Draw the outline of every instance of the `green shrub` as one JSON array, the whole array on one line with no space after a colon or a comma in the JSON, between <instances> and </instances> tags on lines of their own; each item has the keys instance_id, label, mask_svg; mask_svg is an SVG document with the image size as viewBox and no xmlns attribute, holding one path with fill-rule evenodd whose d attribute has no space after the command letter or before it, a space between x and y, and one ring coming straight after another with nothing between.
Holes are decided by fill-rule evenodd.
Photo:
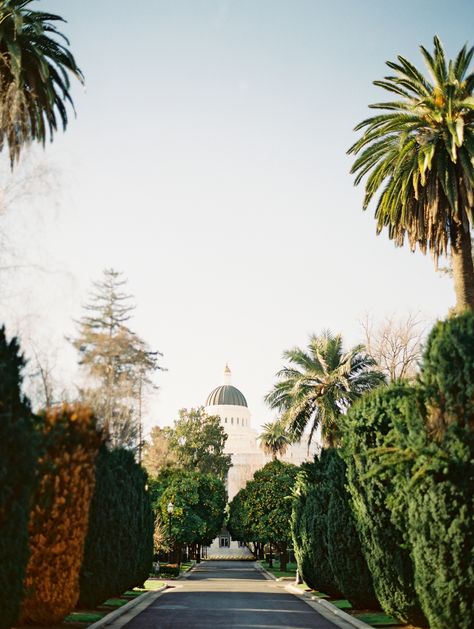
<instances>
[{"instance_id":1,"label":"green shrub","mask_svg":"<svg viewBox=\"0 0 474 629\"><path fill-rule=\"evenodd\" d=\"M80 577L80 597L79 602L81 606L93 606L134 587L142 585L148 576L152 565L153 551L153 515L146 487L147 479L146 472L135 461L133 453L124 449L109 451L103 446L98 458L96 469L96 486L91 505L88 531Z\"/></svg>"},{"instance_id":2,"label":"green shrub","mask_svg":"<svg viewBox=\"0 0 474 629\"><path fill-rule=\"evenodd\" d=\"M423 359L421 378L427 400L429 413L428 420L430 427L438 434L442 433L445 427L453 423L474 429L474 315L471 311L437 323L434 327L429 336Z\"/></svg>"},{"instance_id":3,"label":"green shrub","mask_svg":"<svg viewBox=\"0 0 474 629\"><path fill-rule=\"evenodd\" d=\"M359 536L356 527L349 494L346 488L346 466L339 453L335 451L329 463L327 473L331 490L327 518L327 543L329 562L337 585L344 596L356 608L375 608L379 607L372 584L372 578L363 553Z\"/></svg>"},{"instance_id":4,"label":"green shrub","mask_svg":"<svg viewBox=\"0 0 474 629\"><path fill-rule=\"evenodd\" d=\"M396 467L395 490L392 511L398 520L408 517L408 534L415 572L415 587L426 616L432 629L451 627L466 629L474 626L474 566L472 562L474 547L474 446L473 417L474 387L474 314L466 313L437 324L429 337L422 367L420 399L417 411L409 412L394 421L394 429L385 439L386 453L379 456L384 467Z\"/></svg>"},{"instance_id":5,"label":"green shrub","mask_svg":"<svg viewBox=\"0 0 474 629\"><path fill-rule=\"evenodd\" d=\"M404 419L416 403L416 392L410 386L396 383L366 395L349 410L344 422L344 455L347 466L348 489L351 497L356 526L359 533L363 551L372 576L373 584L377 598L385 612L404 622L426 624L414 587L414 568L410 553L407 518L397 517L390 502L395 490L394 478L396 471L395 466L388 467L383 475L374 473L376 465L374 454L385 445L384 440L398 417Z\"/></svg>"},{"instance_id":6,"label":"green shrub","mask_svg":"<svg viewBox=\"0 0 474 629\"><path fill-rule=\"evenodd\" d=\"M34 490L38 443L34 433L33 418L28 400L21 394L22 372L24 361L19 352L19 348L16 338L7 343L4 327L0 332L0 594L0 629L9 629L17 619L23 587L23 581L29 553L28 548L28 523L31 497Z\"/></svg>"},{"instance_id":7,"label":"green shrub","mask_svg":"<svg viewBox=\"0 0 474 629\"><path fill-rule=\"evenodd\" d=\"M179 564L160 564L159 571L159 576L168 577L175 577L179 576L180 572L180 568Z\"/></svg>"},{"instance_id":8,"label":"green shrub","mask_svg":"<svg viewBox=\"0 0 474 629\"><path fill-rule=\"evenodd\" d=\"M474 433L468 429L454 425L448 428L441 444L429 440L425 449L420 447L419 431L409 436L404 445L413 451L411 475L403 474L401 480L406 486L409 527L409 536L415 570L415 587L431 629L444 629L449 626L458 629L469 629L474 626L474 565L472 560L474 549ZM407 478L411 477L412 481L407 485Z\"/></svg>"},{"instance_id":9,"label":"green shrub","mask_svg":"<svg viewBox=\"0 0 474 629\"><path fill-rule=\"evenodd\" d=\"M336 597L341 593L333 575L329 559L327 541L327 515L330 497L330 481L327 472L331 459L335 454L333 450L322 451L319 459L315 458L314 463L303 465L303 471L299 473L295 486L291 522L293 542L298 568L305 582L314 589Z\"/></svg>"},{"instance_id":10,"label":"green shrub","mask_svg":"<svg viewBox=\"0 0 474 629\"><path fill-rule=\"evenodd\" d=\"M35 492L29 520L29 538L30 554L25 577L25 595L21 604L20 623L48 626L58 623L75 608L79 595L79 576L87 529L90 505L95 483L95 463L101 442L101 434L97 431L96 420L90 408L79 405L64 405L48 409L38 417L38 431L45 450L38 463L38 485Z\"/></svg>"}]
</instances>

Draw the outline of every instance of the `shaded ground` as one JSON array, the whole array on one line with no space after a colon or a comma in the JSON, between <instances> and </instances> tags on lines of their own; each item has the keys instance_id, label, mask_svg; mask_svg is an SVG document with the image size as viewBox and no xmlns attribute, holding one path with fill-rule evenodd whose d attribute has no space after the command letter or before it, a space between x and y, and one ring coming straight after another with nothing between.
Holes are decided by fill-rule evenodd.
<instances>
[{"instance_id":1,"label":"shaded ground","mask_svg":"<svg viewBox=\"0 0 474 629\"><path fill-rule=\"evenodd\" d=\"M128 629L204 629L224 628L253 629L261 628L270 629L336 629L335 625L321 616L304 602L298 598L286 592L283 584L267 580L248 562L207 561L199 565L186 580L176 582L176 586L168 590L149 607L124 626Z\"/></svg>"}]
</instances>

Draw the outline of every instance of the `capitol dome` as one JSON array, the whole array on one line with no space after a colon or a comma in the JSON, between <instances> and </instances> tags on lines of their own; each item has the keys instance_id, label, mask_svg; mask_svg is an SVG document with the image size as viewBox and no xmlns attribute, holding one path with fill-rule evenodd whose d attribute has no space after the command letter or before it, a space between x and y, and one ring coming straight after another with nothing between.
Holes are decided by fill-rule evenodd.
<instances>
[{"instance_id":1,"label":"capitol dome","mask_svg":"<svg viewBox=\"0 0 474 629\"><path fill-rule=\"evenodd\" d=\"M210 393L206 400L205 405L206 407L210 406L227 405L248 407L246 399L240 390L230 384L231 372L227 364L224 372L225 384L217 387Z\"/></svg>"}]
</instances>

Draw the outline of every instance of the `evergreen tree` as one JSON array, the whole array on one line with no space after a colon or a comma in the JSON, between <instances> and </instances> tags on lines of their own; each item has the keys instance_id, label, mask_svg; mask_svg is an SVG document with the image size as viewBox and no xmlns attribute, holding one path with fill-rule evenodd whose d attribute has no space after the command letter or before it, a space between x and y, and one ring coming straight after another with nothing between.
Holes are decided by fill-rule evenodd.
<instances>
[{"instance_id":1,"label":"evergreen tree","mask_svg":"<svg viewBox=\"0 0 474 629\"><path fill-rule=\"evenodd\" d=\"M376 196L377 234L387 227L389 237L401 246L407 237L412 251L418 246L424 254L428 249L436 259L450 250L458 312L467 308L474 309L474 269L471 244L471 231L474 221L474 117L473 113L474 73L471 63L474 53L474 48L462 47L455 59L447 60L440 40L435 36L433 53L422 46L420 48L431 76L426 76L407 59L399 55L396 62L386 62L392 73L374 84L397 96L397 100L375 103L370 107L382 111L360 123L355 130L363 130L362 136L348 152L358 155L351 171L356 174L356 185L368 174L365 190L364 210Z\"/></svg>"},{"instance_id":2,"label":"evergreen tree","mask_svg":"<svg viewBox=\"0 0 474 629\"><path fill-rule=\"evenodd\" d=\"M270 407L282 412L281 421L295 439L299 440L309 425L309 442L315 431L320 427L323 441L327 446L337 444L340 436L340 417L354 401L366 392L378 386L386 379L376 368L375 360L366 353L363 345L358 345L347 352L343 351L342 337L327 331L319 336L311 335L307 351L296 347L284 352L284 358L290 362L277 374L278 380L271 392L265 398Z\"/></svg>"},{"instance_id":3,"label":"evergreen tree","mask_svg":"<svg viewBox=\"0 0 474 629\"><path fill-rule=\"evenodd\" d=\"M117 596L129 589L143 584L149 573L152 564L154 519L151 507L151 498L146 488L147 482L146 472L136 462L132 453L121 448L110 451L104 447L100 451L96 467L96 485L91 504L89 520L89 528L86 540L80 578L80 604L84 606L94 606L112 596Z\"/></svg>"},{"instance_id":4,"label":"evergreen tree","mask_svg":"<svg viewBox=\"0 0 474 629\"><path fill-rule=\"evenodd\" d=\"M356 609L377 608L379 605L374 592L371 575L361 547L360 539L356 527L350 497L346 487L346 466L338 451L334 451L328 466L327 475L330 486L330 496L327 517L327 544L329 561L335 581L345 598L349 600Z\"/></svg>"},{"instance_id":5,"label":"evergreen tree","mask_svg":"<svg viewBox=\"0 0 474 629\"><path fill-rule=\"evenodd\" d=\"M82 81L83 76L67 46L69 41L57 28L55 23L64 21L61 17L46 12L30 10L31 0L3 0L0 4L0 150L8 146L11 163L17 160L23 147L36 140L44 144L48 136L52 139L59 126L66 128L68 121L67 104L73 105L70 90L70 74Z\"/></svg>"},{"instance_id":6,"label":"evergreen tree","mask_svg":"<svg viewBox=\"0 0 474 629\"><path fill-rule=\"evenodd\" d=\"M328 467L332 458L335 454L333 450L322 450L320 458L316 457L313 463L304 465L295 485L291 523L293 541L299 570L305 581L312 588L332 596L340 596L341 592L333 572L329 558L328 543L328 511L331 495L331 481L328 475Z\"/></svg>"},{"instance_id":7,"label":"evergreen tree","mask_svg":"<svg viewBox=\"0 0 474 629\"><path fill-rule=\"evenodd\" d=\"M112 269L106 269L102 281L94 283L94 291L89 302L84 308L87 313L78 323L78 335L72 341L73 346L79 351L79 362L94 385L83 390L82 397L92 406L102 425L111 447L138 447L141 457L142 433L142 409L143 395L147 388L156 388L152 379L152 374L159 369L158 359L161 354L150 350L144 341L127 326L134 308L131 296L123 291L126 283L121 273Z\"/></svg>"},{"instance_id":8,"label":"evergreen tree","mask_svg":"<svg viewBox=\"0 0 474 629\"><path fill-rule=\"evenodd\" d=\"M29 553L28 546L28 522L32 494L34 490L39 443L35 433L34 422L29 402L21 393L22 375L24 360L20 353L17 339L7 342L3 326L0 330L0 593L0 629L10 629L16 621L23 591L23 582Z\"/></svg>"},{"instance_id":9,"label":"evergreen tree","mask_svg":"<svg viewBox=\"0 0 474 629\"><path fill-rule=\"evenodd\" d=\"M384 474L377 474L375 456L386 444L385 439L399 417L402 424L416 403L415 391L408 385L395 383L367 395L356 403L349 411L344 422L344 456L347 466L348 489L350 493L356 525L365 557L371 573L376 596L385 612L406 623L426 624L415 589L415 578L408 531L408 522L403 510L394 510L394 498L396 493L395 466L387 467Z\"/></svg>"}]
</instances>

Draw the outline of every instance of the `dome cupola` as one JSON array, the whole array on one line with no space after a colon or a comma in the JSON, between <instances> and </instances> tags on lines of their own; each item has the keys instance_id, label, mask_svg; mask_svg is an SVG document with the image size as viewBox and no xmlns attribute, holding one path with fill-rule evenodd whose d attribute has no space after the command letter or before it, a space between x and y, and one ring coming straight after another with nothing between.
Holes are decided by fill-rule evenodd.
<instances>
[{"instance_id":1,"label":"dome cupola","mask_svg":"<svg viewBox=\"0 0 474 629\"><path fill-rule=\"evenodd\" d=\"M231 383L231 371L227 364L224 371L224 384L214 389L206 399L205 406L230 405L248 407L247 402L243 394L235 387Z\"/></svg>"}]
</instances>

